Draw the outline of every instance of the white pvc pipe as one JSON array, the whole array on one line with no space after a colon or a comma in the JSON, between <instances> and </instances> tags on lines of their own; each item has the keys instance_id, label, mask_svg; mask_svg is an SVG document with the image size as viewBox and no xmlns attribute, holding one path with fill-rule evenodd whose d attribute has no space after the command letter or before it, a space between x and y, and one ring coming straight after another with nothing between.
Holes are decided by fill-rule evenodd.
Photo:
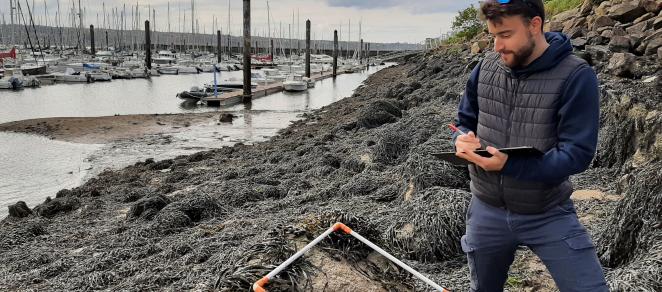
<instances>
[{"instance_id":1,"label":"white pvc pipe","mask_svg":"<svg viewBox=\"0 0 662 292\"><path fill-rule=\"evenodd\" d=\"M411 273L419 279L423 281L434 288L439 291L448 291L428 278L418 272L412 268L391 255L390 254L355 232L351 232L351 235L358 239L362 242L390 260Z\"/></svg>"},{"instance_id":2,"label":"white pvc pipe","mask_svg":"<svg viewBox=\"0 0 662 292\"><path fill-rule=\"evenodd\" d=\"M288 266L304 254L309 250L316 245L334 231L334 227L330 227L330 228L319 236L314 240L308 244L302 249L296 253L291 257L281 264L275 269L265 276L270 280Z\"/></svg>"},{"instance_id":3,"label":"white pvc pipe","mask_svg":"<svg viewBox=\"0 0 662 292\"><path fill-rule=\"evenodd\" d=\"M337 230L341 230L353 236L399 266L411 273L419 279L423 281L437 290L443 292L447 292L449 291L440 286L428 278L416 271L412 268L391 255L362 236L344 225L340 223L335 223L337 224L331 227L299 251L289 258L264 277L268 280L270 280L312 248L329 235ZM265 290L260 286L266 283L261 280L254 284L253 289L261 288L260 292Z\"/></svg>"}]
</instances>

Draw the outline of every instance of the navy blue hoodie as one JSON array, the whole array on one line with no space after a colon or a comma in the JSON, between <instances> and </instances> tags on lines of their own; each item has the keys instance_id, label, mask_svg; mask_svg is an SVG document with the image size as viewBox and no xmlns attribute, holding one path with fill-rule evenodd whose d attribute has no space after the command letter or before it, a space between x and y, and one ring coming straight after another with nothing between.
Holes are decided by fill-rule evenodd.
<instances>
[{"instance_id":1,"label":"navy blue hoodie","mask_svg":"<svg viewBox=\"0 0 662 292\"><path fill-rule=\"evenodd\" d=\"M559 183L571 175L579 173L587 169L595 154L599 127L599 93L597 76L591 68L587 66L569 77L562 91L561 102L558 111L558 144L547 152L541 157L524 157L510 156L507 161L501 173L518 179L551 183ZM555 66L563 58L571 54L573 49L568 37L560 33L544 33L549 46L543 54L526 67L511 69L514 75L530 74L547 70ZM481 64L474 68L468 81L465 92L460 104L456 122L461 129L466 132L471 131L476 132L479 111L477 97L478 78ZM453 141L458 136L454 134Z\"/></svg>"}]
</instances>

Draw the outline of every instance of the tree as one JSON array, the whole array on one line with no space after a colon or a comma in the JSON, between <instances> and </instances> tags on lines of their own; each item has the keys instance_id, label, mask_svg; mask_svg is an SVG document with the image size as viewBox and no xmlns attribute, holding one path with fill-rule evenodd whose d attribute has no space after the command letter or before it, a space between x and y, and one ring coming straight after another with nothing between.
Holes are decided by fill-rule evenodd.
<instances>
[{"instance_id":1,"label":"tree","mask_svg":"<svg viewBox=\"0 0 662 292\"><path fill-rule=\"evenodd\" d=\"M484 23L479 19L478 14L478 9L472 4L471 6L463 10L459 11L457 16L453 19L452 28L455 33L455 37L464 40L469 40L474 37L481 32L484 28Z\"/></svg>"}]
</instances>

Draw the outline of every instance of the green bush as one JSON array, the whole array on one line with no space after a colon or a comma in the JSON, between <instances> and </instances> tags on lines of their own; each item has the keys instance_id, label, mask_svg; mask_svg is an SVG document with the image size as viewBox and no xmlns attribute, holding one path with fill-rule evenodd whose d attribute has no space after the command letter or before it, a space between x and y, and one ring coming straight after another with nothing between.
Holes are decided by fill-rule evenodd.
<instances>
[{"instance_id":1,"label":"green bush","mask_svg":"<svg viewBox=\"0 0 662 292\"><path fill-rule=\"evenodd\" d=\"M484 23L480 20L479 15L478 9L472 4L471 6L463 10L459 11L457 16L453 19L452 28L456 33L445 41L446 44L453 44L465 42L470 40L481 32L484 28Z\"/></svg>"},{"instance_id":2,"label":"green bush","mask_svg":"<svg viewBox=\"0 0 662 292\"><path fill-rule=\"evenodd\" d=\"M583 0L545 0L544 2L546 13L547 18L550 18L555 15L560 13L580 6L583 2Z\"/></svg>"}]
</instances>

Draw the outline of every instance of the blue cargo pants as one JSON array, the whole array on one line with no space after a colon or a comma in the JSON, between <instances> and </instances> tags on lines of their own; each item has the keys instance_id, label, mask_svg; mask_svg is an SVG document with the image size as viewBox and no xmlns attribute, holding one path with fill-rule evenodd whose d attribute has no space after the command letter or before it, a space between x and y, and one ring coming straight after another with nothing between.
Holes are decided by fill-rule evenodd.
<instances>
[{"instance_id":1,"label":"blue cargo pants","mask_svg":"<svg viewBox=\"0 0 662 292\"><path fill-rule=\"evenodd\" d=\"M586 230L578 220L572 200L568 200L541 214L526 215L514 213L506 209L488 205L473 195L466 216L466 233L461 239L462 249L467 255L471 279L471 291L503 291L509 268L513 261L518 246L527 246L539 257L548 269L560 291L608 291L603 271L598 259L594 246Z\"/></svg>"}]
</instances>

